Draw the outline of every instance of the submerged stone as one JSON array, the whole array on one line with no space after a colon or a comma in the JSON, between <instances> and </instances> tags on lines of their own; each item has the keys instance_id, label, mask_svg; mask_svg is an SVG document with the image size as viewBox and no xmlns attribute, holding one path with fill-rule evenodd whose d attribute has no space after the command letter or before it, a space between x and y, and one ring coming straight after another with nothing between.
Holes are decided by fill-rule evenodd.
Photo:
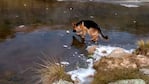
<instances>
[{"instance_id":1,"label":"submerged stone","mask_svg":"<svg viewBox=\"0 0 149 84\"><path fill-rule=\"evenodd\" d=\"M144 80L140 79L130 79L126 80L119 80L115 82L107 83L110 84L146 84Z\"/></svg>"},{"instance_id":2,"label":"submerged stone","mask_svg":"<svg viewBox=\"0 0 149 84\"><path fill-rule=\"evenodd\" d=\"M144 74L149 76L149 69L145 68L141 68L143 69L139 69L139 71L144 73Z\"/></svg>"},{"instance_id":3,"label":"submerged stone","mask_svg":"<svg viewBox=\"0 0 149 84\"><path fill-rule=\"evenodd\" d=\"M88 45L87 50L89 54L93 54L95 51L97 47L96 45L91 45L93 46L89 46Z\"/></svg>"}]
</instances>

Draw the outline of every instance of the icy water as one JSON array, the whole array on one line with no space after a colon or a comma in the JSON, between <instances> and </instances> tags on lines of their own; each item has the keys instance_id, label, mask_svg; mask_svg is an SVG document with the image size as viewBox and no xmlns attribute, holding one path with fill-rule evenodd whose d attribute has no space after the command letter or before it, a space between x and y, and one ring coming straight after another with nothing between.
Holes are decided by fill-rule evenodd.
<instances>
[{"instance_id":1,"label":"icy water","mask_svg":"<svg viewBox=\"0 0 149 84\"><path fill-rule=\"evenodd\" d=\"M6 0L1 0L0 3L0 75L0 82L7 82L26 84L32 84L31 74L30 69L38 63L42 61L39 59L53 58L60 59L58 60L69 62L68 70L72 70L78 67L85 67L86 65L84 61L86 59L87 53L85 49L88 45L95 44L88 40L91 38L86 37L86 43L81 43L80 38L75 35L72 31L71 23L84 19L88 19L92 20L96 22L101 26L102 30L105 34L109 36L109 41L105 41L99 40L98 44L103 45L108 45L122 47L128 49L136 48L136 41L143 39L143 40L147 40L149 37L149 7L148 3L138 3L140 4L132 3L112 3L98 2L94 2L88 1L90 2L68 1L52 2L47 0L41 1L43 0L12 0L14 1Z\"/></svg>"}]
</instances>

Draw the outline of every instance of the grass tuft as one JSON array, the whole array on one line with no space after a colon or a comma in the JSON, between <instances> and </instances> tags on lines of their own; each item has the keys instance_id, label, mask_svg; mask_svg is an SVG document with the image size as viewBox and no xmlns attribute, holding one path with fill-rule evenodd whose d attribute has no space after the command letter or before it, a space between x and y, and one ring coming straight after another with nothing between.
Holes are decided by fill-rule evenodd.
<instances>
[{"instance_id":1,"label":"grass tuft","mask_svg":"<svg viewBox=\"0 0 149 84\"><path fill-rule=\"evenodd\" d=\"M41 83L44 84L51 84L56 81L59 81L60 79L68 81L71 81L72 82L70 75L68 75L65 71L65 66L64 66L56 61L54 58L52 61L48 60L42 60L43 62L43 64L38 64L39 66L38 70L37 68L36 70L39 75Z\"/></svg>"},{"instance_id":2,"label":"grass tuft","mask_svg":"<svg viewBox=\"0 0 149 84\"><path fill-rule=\"evenodd\" d=\"M141 40L137 42L138 47L134 52L134 54L138 55L142 55L149 56L149 40L145 41Z\"/></svg>"}]
</instances>

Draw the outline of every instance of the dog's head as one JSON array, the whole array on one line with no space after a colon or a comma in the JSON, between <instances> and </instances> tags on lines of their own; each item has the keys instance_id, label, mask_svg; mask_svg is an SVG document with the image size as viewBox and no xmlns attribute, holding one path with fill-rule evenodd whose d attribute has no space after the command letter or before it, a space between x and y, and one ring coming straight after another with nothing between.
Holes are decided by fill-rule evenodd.
<instances>
[{"instance_id":1,"label":"dog's head","mask_svg":"<svg viewBox=\"0 0 149 84\"><path fill-rule=\"evenodd\" d=\"M83 26L84 28L84 23L79 24L73 23L72 22L73 32L78 32L82 31Z\"/></svg>"}]
</instances>

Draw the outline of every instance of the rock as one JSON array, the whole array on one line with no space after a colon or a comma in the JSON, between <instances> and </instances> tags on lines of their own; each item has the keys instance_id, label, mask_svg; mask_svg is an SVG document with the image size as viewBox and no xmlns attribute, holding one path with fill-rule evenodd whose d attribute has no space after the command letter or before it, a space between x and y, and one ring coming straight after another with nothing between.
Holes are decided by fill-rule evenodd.
<instances>
[{"instance_id":1,"label":"rock","mask_svg":"<svg viewBox=\"0 0 149 84\"><path fill-rule=\"evenodd\" d=\"M137 67L137 60L135 60L135 56L131 55L127 55L129 56L115 57L103 57L98 61L94 63L94 68L97 69L104 69L102 70L107 69L118 69L131 68L136 69Z\"/></svg>"},{"instance_id":2,"label":"rock","mask_svg":"<svg viewBox=\"0 0 149 84\"><path fill-rule=\"evenodd\" d=\"M119 57L131 55L130 53L125 52L125 50L121 48L118 48L114 50L107 56L110 57Z\"/></svg>"},{"instance_id":3,"label":"rock","mask_svg":"<svg viewBox=\"0 0 149 84\"><path fill-rule=\"evenodd\" d=\"M60 80L53 83L51 84L74 84L71 82L67 81L60 79Z\"/></svg>"},{"instance_id":4,"label":"rock","mask_svg":"<svg viewBox=\"0 0 149 84\"><path fill-rule=\"evenodd\" d=\"M143 73L144 73L144 74L149 76L149 69L145 68L139 69L139 71Z\"/></svg>"},{"instance_id":5,"label":"rock","mask_svg":"<svg viewBox=\"0 0 149 84\"><path fill-rule=\"evenodd\" d=\"M125 50L121 48L118 48L114 50L108 55L109 56L103 57L99 60L94 63L94 68L97 69L104 69L102 70L107 69L116 69L116 68L118 69L131 68L133 69L140 68L144 67L149 66L149 57L141 55L136 55L125 52ZM104 63L104 67L103 65Z\"/></svg>"},{"instance_id":6,"label":"rock","mask_svg":"<svg viewBox=\"0 0 149 84\"><path fill-rule=\"evenodd\" d=\"M96 45L91 45L93 46L89 46L88 45L87 50L89 54L93 54L95 51L97 47Z\"/></svg>"},{"instance_id":7,"label":"rock","mask_svg":"<svg viewBox=\"0 0 149 84\"><path fill-rule=\"evenodd\" d=\"M137 63L134 57L133 58L133 54L132 56L127 56L116 58L118 57L114 58L116 57L105 57L100 59L102 60L95 62L94 66L97 68L97 67L101 67L101 65L103 69L114 69L118 68L116 69L130 68L137 68ZM105 66L102 66L103 63Z\"/></svg>"},{"instance_id":8,"label":"rock","mask_svg":"<svg viewBox=\"0 0 149 84\"><path fill-rule=\"evenodd\" d=\"M140 67L149 66L149 57L148 57L141 55L137 55L137 57L135 58L137 61L138 66Z\"/></svg>"},{"instance_id":9,"label":"rock","mask_svg":"<svg viewBox=\"0 0 149 84\"><path fill-rule=\"evenodd\" d=\"M119 80L115 82L107 83L110 84L146 84L144 80L140 79L130 79L126 80Z\"/></svg>"}]
</instances>

